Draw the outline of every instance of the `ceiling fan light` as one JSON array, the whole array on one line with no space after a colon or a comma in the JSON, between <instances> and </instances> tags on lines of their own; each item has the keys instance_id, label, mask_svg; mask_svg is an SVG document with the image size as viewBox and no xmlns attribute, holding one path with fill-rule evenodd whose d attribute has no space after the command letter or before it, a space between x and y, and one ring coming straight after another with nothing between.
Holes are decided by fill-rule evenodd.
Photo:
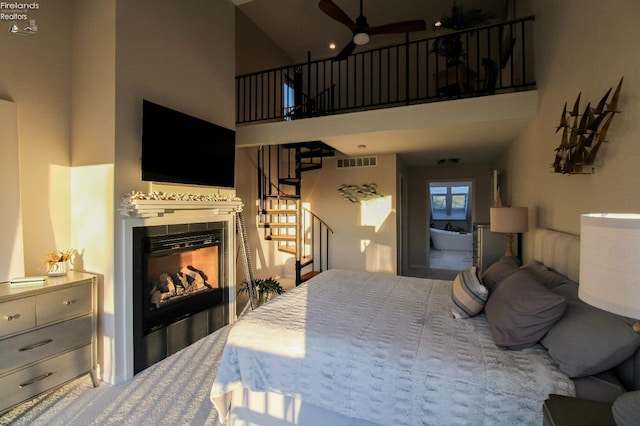
<instances>
[{"instance_id":1,"label":"ceiling fan light","mask_svg":"<svg viewBox=\"0 0 640 426\"><path fill-rule=\"evenodd\" d=\"M353 38L353 42L357 45L364 45L368 43L370 37L368 33L364 32L362 32L354 34Z\"/></svg>"}]
</instances>

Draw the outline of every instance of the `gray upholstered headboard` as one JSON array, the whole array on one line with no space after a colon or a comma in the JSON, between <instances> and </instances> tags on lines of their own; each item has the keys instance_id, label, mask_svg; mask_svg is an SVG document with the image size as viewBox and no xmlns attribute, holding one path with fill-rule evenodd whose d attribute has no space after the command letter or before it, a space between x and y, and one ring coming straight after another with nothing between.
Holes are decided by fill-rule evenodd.
<instances>
[{"instance_id":1,"label":"gray upholstered headboard","mask_svg":"<svg viewBox=\"0 0 640 426\"><path fill-rule=\"evenodd\" d=\"M537 229L534 235L534 259L539 262L574 281L579 282L580 241L578 236L571 234L545 229Z\"/></svg>"},{"instance_id":2,"label":"gray upholstered headboard","mask_svg":"<svg viewBox=\"0 0 640 426\"><path fill-rule=\"evenodd\" d=\"M547 229L537 229L534 235L534 259L539 262L574 281L579 283L580 247L580 241L579 236ZM628 389L640 389L640 349L635 354L615 369L615 374L625 386Z\"/></svg>"}]
</instances>

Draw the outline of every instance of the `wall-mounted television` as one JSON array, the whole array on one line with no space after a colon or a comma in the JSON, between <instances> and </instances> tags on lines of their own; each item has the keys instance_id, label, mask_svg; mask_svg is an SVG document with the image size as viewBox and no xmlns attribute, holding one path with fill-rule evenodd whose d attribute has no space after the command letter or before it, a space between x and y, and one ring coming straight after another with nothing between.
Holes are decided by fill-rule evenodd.
<instances>
[{"instance_id":1,"label":"wall-mounted television","mask_svg":"<svg viewBox=\"0 0 640 426\"><path fill-rule=\"evenodd\" d=\"M233 188L235 183L234 177L235 165L235 131L223 127L152 102L143 99L141 169L143 181Z\"/></svg>"}]
</instances>

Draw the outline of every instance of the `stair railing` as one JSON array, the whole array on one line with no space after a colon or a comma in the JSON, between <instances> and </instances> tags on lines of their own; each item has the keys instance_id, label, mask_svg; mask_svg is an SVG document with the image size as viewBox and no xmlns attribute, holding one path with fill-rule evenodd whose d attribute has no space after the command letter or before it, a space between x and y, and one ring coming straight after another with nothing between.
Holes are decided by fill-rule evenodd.
<instances>
[{"instance_id":1,"label":"stair railing","mask_svg":"<svg viewBox=\"0 0 640 426\"><path fill-rule=\"evenodd\" d=\"M296 285L300 284L321 271L328 269L329 265L329 240L333 230L311 210L302 206L300 197L294 199L296 210L296 216L295 243L296 247L295 258L295 265ZM266 213L273 207L274 200L280 206L282 199L287 200L287 206L291 202L290 195L281 190L280 186L279 177L283 171L281 167L281 154L283 150L280 146L261 146L258 150L258 159L257 164L258 182L259 213L261 220L271 216ZM290 157L286 159L287 177L291 178L291 168L296 166L291 163ZM276 241L279 248L288 246L288 242ZM281 230L274 228L270 228L272 233L280 234ZM310 266L312 270L303 275L302 270Z\"/></svg>"},{"instance_id":2,"label":"stair railing","mask_svg":"<svg viewBox=\"0 0 640 426\"><path fill-rule=\"evenodd\" d=\"M307 231L310 234L309 237L303 236L303 248L310 247L313 254L312 259L313 270L317 266L317 270L322 271L329 269L329 251L330 235L334 233L333 229L310 209L302 207L301 213L302 219L302 229Z\"/></svg>"},{"instance_id":3,"label":"stair railing","mask_svg":"<svg viewBox=\"0 0 640 426\"><path fill-rule=\"evenodd\" d=\"M534 16L529 16L465 30L440 34L417 40L409 40L407 36L404 43L359 51L340 61L329 58L312 61L309 54L308 61L236 76L236 123L248 123L264 121L285 120L382 108L535 89L536 85L533 49L534 33ZM436 53L438 45L445 37L460 37L464 41L463 62L452 67L444 57ZM285 88L293 90L294 105L289 104L290 99L285 94Z\"/></svg>"}]
</instances>

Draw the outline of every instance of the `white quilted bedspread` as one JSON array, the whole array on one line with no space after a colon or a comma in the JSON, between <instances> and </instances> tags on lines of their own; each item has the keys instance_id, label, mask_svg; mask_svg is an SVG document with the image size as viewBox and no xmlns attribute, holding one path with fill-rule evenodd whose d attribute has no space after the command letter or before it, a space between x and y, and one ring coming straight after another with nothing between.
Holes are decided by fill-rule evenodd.
<instances>
[{"instance_id":1,"label":"white quilted bedspread","mask_svg":"<svg viewBox=\"0 0 640 426\"><path fill-rule=\"evenodd\" d=\"M471 319L454 319L451 313L451 282L362 272L331 270L269 302L238 321L231 330L210 396L223 420L227 408L219 406L219 397L244 385L255 391L272 391L298 397L304 401L348 416L386 425L542 425L542 403L550 393L574 395L573 382L558 370L541 346L518 351L505 351L495 346L484 314Z\"/></svg>"}]
</instances>

